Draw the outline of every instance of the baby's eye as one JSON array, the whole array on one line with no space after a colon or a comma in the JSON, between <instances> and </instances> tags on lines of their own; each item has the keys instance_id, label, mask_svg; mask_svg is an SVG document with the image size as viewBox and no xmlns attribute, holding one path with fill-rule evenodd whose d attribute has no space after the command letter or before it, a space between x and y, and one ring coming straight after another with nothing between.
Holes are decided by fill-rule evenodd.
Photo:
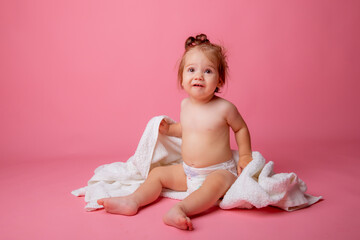
<instances>
[{"instance_id":1,"label":"baby's eye","mask_svg":"<svg viewBox=\"0 0 360 240\"><path fill-rule=\"evenodd\" d=\"M210 74L211 73L213 72L209 69L206 69L205 72L206 73Z\"/></svg>"},{"instance_id":2,"label":"baby's eye","mask_svg":"<svg viewBox=\"0 0 360 240\"><path fill-rule=\"evenodd\" d=\"M189 67L188 72L194 72L196 70L194 68L190 68Z\"/></svg>"}]
</instances>

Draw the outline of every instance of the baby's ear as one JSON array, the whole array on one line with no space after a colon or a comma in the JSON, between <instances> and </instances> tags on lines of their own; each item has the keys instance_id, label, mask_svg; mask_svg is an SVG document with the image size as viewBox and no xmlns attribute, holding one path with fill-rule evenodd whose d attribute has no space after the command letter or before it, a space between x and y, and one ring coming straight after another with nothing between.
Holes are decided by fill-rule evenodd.
<instances>
[{"instance_id":1,"label":"baby's ear","mask_svg":"<svg viewBox=\"0 0 360 240\"><path fill-rule=\"evenodd\" d=\"M220 77L217 87L220 88L224 85L224 82Z\"/></svg>"}]
</instances>

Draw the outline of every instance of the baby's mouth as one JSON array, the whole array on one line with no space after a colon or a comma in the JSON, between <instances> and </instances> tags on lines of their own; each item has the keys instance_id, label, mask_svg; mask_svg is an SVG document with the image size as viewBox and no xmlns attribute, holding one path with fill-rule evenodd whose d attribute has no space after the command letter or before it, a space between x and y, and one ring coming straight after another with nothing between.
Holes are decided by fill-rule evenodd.
<instances>
[{"instance_id":1,"label":"baby's mouth","mask_svg":"<svg viewBox=\"0 0 360 240\"><path fill-rule=\"evenodd\" d=\"M205 87L201 84L193 84L193 87Z\"/></svg>"}]
</instances>

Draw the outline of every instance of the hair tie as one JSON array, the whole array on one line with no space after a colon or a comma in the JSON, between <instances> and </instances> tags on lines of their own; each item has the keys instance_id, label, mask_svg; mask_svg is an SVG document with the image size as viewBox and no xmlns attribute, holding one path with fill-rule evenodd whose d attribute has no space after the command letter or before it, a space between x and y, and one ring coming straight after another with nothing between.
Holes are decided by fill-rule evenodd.
<instances>
[{"instance_id":1,"label":"hair tie","mask_svg":"<svg viewBox=\"0 0 360 240\"><path fill-rule=\"evenodd\" d=\"M196 36L196 39L199 43L200 44L209 42L209 40L208 40L206 35L204 34L200 34Z\"/></svg>"}]
</instances>

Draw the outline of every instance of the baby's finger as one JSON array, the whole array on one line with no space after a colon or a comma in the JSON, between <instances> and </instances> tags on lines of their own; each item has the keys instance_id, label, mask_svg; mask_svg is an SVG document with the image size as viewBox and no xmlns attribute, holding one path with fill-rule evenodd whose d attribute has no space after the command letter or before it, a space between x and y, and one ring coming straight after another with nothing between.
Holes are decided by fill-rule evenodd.
<instances>
[{"instance_id":1,"label":"baby's finger","mask_svg":"<svg viewBox=\"0 0 360 240\"><path fill-rule=\"evenodd\" d=\"M237 166L237 170L238 176L241 174L242 170L243 169L239 166Z\"/></svg>"}]
</instances>

